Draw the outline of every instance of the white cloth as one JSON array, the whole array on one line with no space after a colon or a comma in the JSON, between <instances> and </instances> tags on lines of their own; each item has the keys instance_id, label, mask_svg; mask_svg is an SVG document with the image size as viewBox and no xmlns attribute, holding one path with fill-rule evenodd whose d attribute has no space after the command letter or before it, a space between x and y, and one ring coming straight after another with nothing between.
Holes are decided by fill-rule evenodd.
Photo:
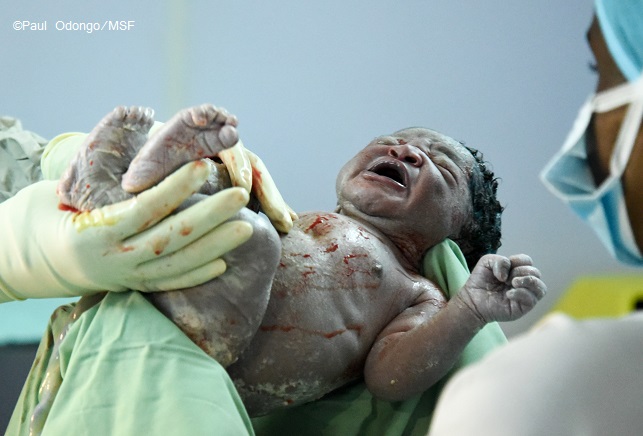
<instances>
[{"instance_id":1,"label":"white cloth","mask_svg":"<svg viewBox=\"0 0 643 436\"><path fill-rule=\"evenodd\" d=\"M442 436L477 435L481 436L602 435L643 435L643 314L635 314L619 319L596 319L577 321L562 315L556 316L539 327L491 353L480 362L462 370L448 383L439 399L429 436Z\"/></svg>"}]
</instances>

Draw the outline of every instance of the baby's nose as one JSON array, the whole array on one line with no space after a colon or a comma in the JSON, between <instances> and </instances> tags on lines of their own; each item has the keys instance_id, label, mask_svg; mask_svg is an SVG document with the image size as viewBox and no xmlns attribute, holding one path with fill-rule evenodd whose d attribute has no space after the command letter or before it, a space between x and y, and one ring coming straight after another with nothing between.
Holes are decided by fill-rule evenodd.
<instances>
[{"instance_id":1,"label":"baby's nose","mask_svg":"<svg viewBox=\"0 0 643 436\"><path fill-rule=\"evenodd\" d=\"M417 167L421 166L423 162L423 158L421 154L417 148L408 144L402 144L398 145L391 145L387 153L391 156L397 159L410 164Z\"/></svg>"}]
</instances>

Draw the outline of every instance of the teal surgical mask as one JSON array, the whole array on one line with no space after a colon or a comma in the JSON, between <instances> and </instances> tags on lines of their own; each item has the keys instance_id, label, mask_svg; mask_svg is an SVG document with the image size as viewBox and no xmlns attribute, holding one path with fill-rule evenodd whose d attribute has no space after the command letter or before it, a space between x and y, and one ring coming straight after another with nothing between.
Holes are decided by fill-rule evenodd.
<instances>
[{"instance_id":1,"label":"teal surgical mask","mask_svg":"<svg viewBox=\"0 0 643 436\"><path fill-rule=\"evenodd\" d=\"M582 107L570 133L560 151L554 156L541 173L541 180L551 192L571 207L573 211L592 227L600 239L613 256L622 262L643 266L643 257L636 244L626 209L621 180L631 154L642 121L643 109L643 74L635 81L626 83L591 96ZM611 157L609 175L597 188L594 181L587 159L586 144L587 131L593 114L605 112L628 105Z\"/></svg>"}]
</instances>

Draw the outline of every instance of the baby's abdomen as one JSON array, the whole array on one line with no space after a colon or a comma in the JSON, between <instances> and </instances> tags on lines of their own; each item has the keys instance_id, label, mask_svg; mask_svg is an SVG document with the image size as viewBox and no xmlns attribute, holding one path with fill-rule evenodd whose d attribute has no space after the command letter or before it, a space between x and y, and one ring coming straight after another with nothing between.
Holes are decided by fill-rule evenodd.
<instances>
[{"instance_id":1,"label":"baby's abdomen","mask_svg":"<svg viewBox=\"0 0 643 436\"><path fill-rule=\"evenodd\" d=\"M361 376L365 359L377 334L400 311L388 303L388 297L382 294L384 268L390 253L376 237L343 216L332 214L311 214L300 217L290 234L282 237L282 255L274 280L270 300L262 323L255 337L238 362L230 367L229 371L251 415L263 414L278 408L311 401Z\"/></svg>"}]
</instances>

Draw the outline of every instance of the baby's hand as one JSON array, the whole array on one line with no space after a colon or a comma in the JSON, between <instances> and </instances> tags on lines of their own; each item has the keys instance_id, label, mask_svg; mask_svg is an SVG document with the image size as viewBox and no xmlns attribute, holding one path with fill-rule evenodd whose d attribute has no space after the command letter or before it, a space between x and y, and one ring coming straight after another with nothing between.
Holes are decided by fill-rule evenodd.
<instances>
[{"instance_id":1,"label":"baby's hand","mask_svg":"<svg viewBox=\"0 0 643 436\"><path fill-rule=\"evenodd\" d=\"M529 256L522 254L512 256L508 258L498 255L486 255L481 258L473 270L463 289L457 296L478 317L486 323L493 321L509 321L518 319L531 310L546 293L546 286L540 278L540 271L532 265L532 260Z\"/></svg>"}]
</instances>

